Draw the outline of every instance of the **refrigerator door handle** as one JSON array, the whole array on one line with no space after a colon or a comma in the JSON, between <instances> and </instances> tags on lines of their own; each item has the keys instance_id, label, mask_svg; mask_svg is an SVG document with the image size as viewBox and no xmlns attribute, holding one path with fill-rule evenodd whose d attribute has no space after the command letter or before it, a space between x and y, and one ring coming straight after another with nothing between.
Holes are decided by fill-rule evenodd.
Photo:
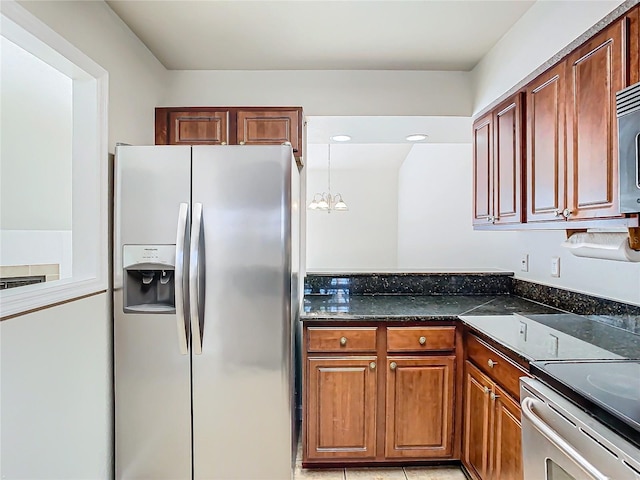
<instances>
[{"instance_id":1,"label":"refrigerator door handle","mask_svg":"<svg viewBox=\"0 0 640 480\"><path fill-rule=\"evenodd\" d=\"M175 262L175 303L179 350L181 355L186 355L188 351L189 326L185 308L185 295L186 291L185 278L185 246L188 246L189 229L188 231L189 207L187 203L180 203L177 226Z\"/></svg>"},{"instance_id":2,"label":"refrigerator door handle","mask_svg":"<svg viewBox=\"0 0 640 480\"><path fill-rule=\"evenodd\" d=\"M205 279L204 262L203 219L203 207L202 203L195 203L193 206L193 214L192 229L190 243L189 288L190 310L190 316L192 339L192 345L193 353L198 354L202 354L202 348L204 324L204 295Z\"/></svg>"}]
</instances>

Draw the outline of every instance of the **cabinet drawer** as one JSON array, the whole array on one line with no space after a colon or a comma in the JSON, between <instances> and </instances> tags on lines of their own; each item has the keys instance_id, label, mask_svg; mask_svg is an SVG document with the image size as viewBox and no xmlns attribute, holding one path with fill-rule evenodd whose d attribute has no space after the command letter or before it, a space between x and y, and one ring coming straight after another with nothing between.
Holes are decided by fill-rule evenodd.
<instances>
[{"instance_id":1,"label":"cabinet drawer","mask_svg":"<svg viewBox=\"0 0 640 480\"><path fill-rule=\"evenodd\" d=\"M387 351L392 352L421 351L434 351L453 350L455 342L455 327L387 327Z\"/></svg>"},{"instance_id":2,"label":"cabinet drawer","mask_svg":"<svg viewBox=\"0 0 640 480\"><path fill-rule=\"evenodd\" d=\"M480 369L515 398L519 400L519 378L522 376L529 376L526 371L520 368L505 356L495 350L474 336L468 335L466 338L466 347L467 357Z\"/></svg>"},{"instance_id":3,"label":"cabinet drawer","mask_svg":"<svg viewBox=\"0 0 640 480\"><path fill-rule=\"evenodd\" d=\"M333 328L329 327L307 327L307 348L309 352L347 352L351 351L364 352L369 351L374 352L376 349L376 327Z\"/></svg>"}]
</instances>

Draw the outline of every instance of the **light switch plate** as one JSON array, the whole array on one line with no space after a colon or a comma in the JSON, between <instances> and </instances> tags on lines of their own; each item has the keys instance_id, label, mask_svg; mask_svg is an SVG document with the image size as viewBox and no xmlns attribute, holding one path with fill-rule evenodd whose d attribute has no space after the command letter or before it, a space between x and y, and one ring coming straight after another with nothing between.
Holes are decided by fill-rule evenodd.
<instances>
[{"instance_id":1,"label":"light switch plate","mask_svg":"<svg viewBox=\"0 0 640 480\"><path fill-rule=\"evenodd\" d=\"M554 277L560 277L560 257L552 257L551 260L551 276Z\"/></svg>"}]
</instances>

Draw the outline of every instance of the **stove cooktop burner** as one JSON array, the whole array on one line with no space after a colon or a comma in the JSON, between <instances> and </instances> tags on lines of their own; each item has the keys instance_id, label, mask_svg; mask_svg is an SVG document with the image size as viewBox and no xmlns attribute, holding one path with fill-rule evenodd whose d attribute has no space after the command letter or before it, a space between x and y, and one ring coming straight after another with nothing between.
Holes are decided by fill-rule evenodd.
<instances>
[{"instance_id":1,"label":"stove cooktop burner","mask_svg":"<svg viewBox=\"0 0 640 480\"><path fill-rule=\"evenodd\" d=\"M566 396L600 421L616 431L633 443L640 447L640 360L583 360L581 361L540 361L531 364L531 371L543 381Z\"/></svg>"},{"instance_id":2,"label":"stove cooktop burner","mask_svg":"<svg viewBox=\"0 0 640 480\"><path fill-rule=\"evenodd\" d=\"M636 378L630 378L627 376L619 374L608 374L606 375L598 373L599 374L588 374L586 378L587 382L594 387L602 392L635 401L640 401L640 377Z\"/></svg>"}]
</instances>

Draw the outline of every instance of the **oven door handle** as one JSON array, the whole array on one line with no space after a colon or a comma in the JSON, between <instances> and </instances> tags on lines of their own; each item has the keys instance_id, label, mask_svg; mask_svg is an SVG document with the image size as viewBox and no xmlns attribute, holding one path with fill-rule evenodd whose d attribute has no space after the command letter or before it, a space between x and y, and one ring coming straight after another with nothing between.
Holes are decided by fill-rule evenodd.
<instances>
[{"instance_id":1,"label":"oven door handle","mask_svg":"<svg viewBox=\"0 0 640 480\"><path fill-rule=\"evenodd\" d=\"M610 480L609 477L605 476L592 465L577 451L565 440L539 417L534 413L534 407L538 401L531 397L527 397L521 402L522 413L526 419L530 421L534 428L565 455L577 464L583 470L597 480Z\"/></svg>"}]
</instances>

